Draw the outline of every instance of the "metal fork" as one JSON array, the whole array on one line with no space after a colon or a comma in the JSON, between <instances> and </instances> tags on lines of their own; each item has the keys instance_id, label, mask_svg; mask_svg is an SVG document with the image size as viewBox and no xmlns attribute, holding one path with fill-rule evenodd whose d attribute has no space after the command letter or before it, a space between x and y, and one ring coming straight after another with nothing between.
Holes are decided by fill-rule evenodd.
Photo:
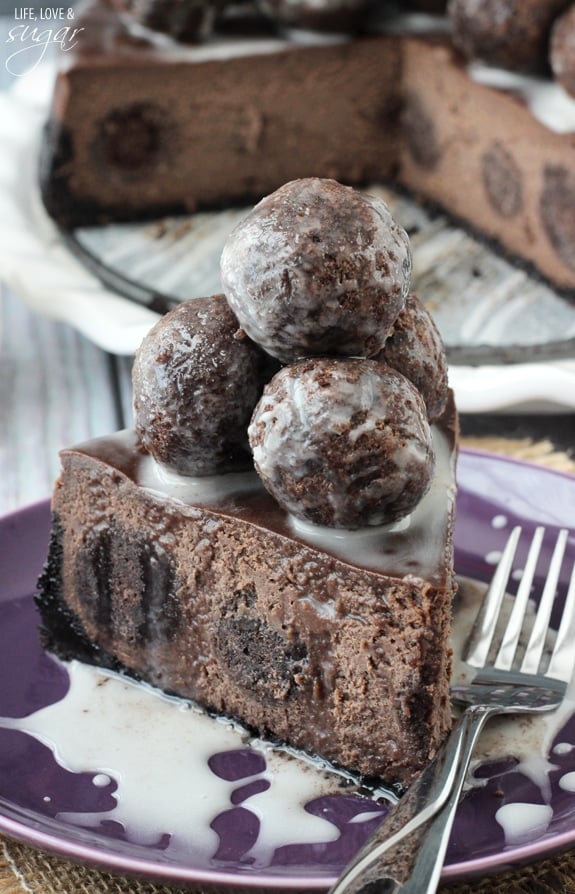
<instances>
[{"instance_id":1,"label":"metal fork","mask_svg":"<svg viewBox=\"0 0 575 894\"><path fill-rule=\"evenodd\" d=\"M569 533L566 529L559 532L547 573L538 609L522 660L516 658L545 530L542 526L535 530L515 599L494 662L488 662L522 528L516 526L511 533L479 611L463 657L477 672L470 683L452 688L452 699L466 708L440 751L383 821L374 834L342 874L329 894L431 894L436 891L457 807L474 746L487 720L497 714L554 711L562 702L575 665L575 566L572 572L559 627L549 662L545 668L544 654L549 635L549 623Z\"/></svg>"}]
</instances>

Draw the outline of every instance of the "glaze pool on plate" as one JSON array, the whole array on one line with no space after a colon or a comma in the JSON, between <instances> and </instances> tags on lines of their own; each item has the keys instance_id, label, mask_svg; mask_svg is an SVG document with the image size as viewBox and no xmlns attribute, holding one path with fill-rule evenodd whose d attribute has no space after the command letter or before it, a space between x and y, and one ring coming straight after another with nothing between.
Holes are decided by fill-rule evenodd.
<instances>
[{"instance_id":1,"label":"glaze pool on plate","mask_svg":"<svg viewBox=\"0 0 575 894\"><path fill-rule=\"evenodd\" d=\"M260 887L327 889L349 855L377 820L377 815L354 818L353 807L339 831L347 824L346 834L334 835L320 847L278 848L279 857L261 865L242 859L249 849L225 830L226 849L213 861L213 854L170 850L164 841L129 841L113 822L99 830L63 821L62 816L78 809L78 798L87 812L104 814L113 804L114 783L99 766L91 773L70 773L54 762L51 751L35 739L13 729L0 728L0 831L70 857L109 868L182 882L213 882ZM570 774L575 772L575 720L570 719L550 746L553 768L547 776L548 792L516 770L513 755L496 767L479 769L485 779L466 797L460 807L444 873L445 878L456 878L529 859L575 843L575 794L569 787ZM460 487L455 542L458 573L487 580L510 527L522 522L528 534L539 522L551 528L548 544L553 545L554 528L573 525L575 478L487 455L462 451L458 469ZM66 671L39 649L31 592L45 555L49 524L49 508L44 502L0 521L0 566L4 570L0 587L0 716L20 718L58 700L69 685ZM505 826L512 828L514 805L538 805L530 812L541 819L541 830L524 843L505 844ZM240 804L243 834L253 836L249 796ZM568 550L575 557L575 535L571 535ZM508 811L497 821L494 814L506 806Z\"/></svg>"}]
</instances>

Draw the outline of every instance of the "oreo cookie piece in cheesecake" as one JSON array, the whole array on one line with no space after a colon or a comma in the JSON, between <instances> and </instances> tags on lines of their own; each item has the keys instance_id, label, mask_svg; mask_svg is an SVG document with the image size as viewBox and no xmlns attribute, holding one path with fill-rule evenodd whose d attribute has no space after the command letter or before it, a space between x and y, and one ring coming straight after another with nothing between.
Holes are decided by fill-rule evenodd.
<instances>
[{"instance_id":1,"label":"oreo cookie piece in cheesecake","mask_svg":"<svg viewBox=\"0 0 575 894\"><path fill-rule=\"evenodd\" d=\"M222 262L225 295L186 302L161 319L144 340L134 363L135 428L62 451L62 472L54 492L52 542L38 597L44 645L66 660L74 657L122 670L163 689L240 720L245 726L365 775L407 784L431 758L450 727L450 623L454 581L452 536L454 516L457 416L445 374L445 360L432 322L410 294L410 244L384 204L331 181L316 179L292 182L255 208L231 235ZM393 309L382 348L354 318L353 306L366 317L382 304ZM365 343L364 356L325 354L325 341L334 327ZM307 271L310 295L332 304L322 321L295 298ZM435 371L436 389L426 402L416 384L423 369ZM226 395L233 395L238 380L245 383L244 405L232 421ZM352 266L358 243L365 249L363 280L341 274ZM289 351L286 336L306 346L305 358L273 360ZM330 219L341 220L360 203L347 237ZM257 342L257 308L266 322L265 350ZM223 321L212 355L207 355L214 319ZM266 284L284 282L283 295ZM197 405L187 399L194 389L199 395ZM296 311L289 325L290 294ZM233 284L233 309L225 308ZM240 322L249 321L252 338Z\"/></svg>"}]
</instances>

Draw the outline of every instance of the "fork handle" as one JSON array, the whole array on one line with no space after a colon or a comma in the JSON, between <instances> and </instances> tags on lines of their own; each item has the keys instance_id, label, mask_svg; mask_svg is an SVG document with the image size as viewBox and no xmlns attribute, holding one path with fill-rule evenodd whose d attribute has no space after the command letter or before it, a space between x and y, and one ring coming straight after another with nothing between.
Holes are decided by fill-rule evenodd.
<instances>
[{"instance_id":1,"label":"fork handle","mask_svg":"<svg viewBox=\"0 0 575 894\"><path fill-rule=\"evenodd\" d=\"M487 719L498 711L484 706L471 706L463 713L434 759L420 775L397 805L388 813L376 831L332 888L329 894L431 894L436 891L459 799L475 743Z\"/></svg>"}]
</instances>

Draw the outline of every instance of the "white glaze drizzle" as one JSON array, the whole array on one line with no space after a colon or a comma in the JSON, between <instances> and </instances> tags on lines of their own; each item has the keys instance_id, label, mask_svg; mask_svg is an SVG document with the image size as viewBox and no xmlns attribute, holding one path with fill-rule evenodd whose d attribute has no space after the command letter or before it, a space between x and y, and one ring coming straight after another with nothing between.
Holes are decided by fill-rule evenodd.
<instances>
[{"instance_id":1,"label":"white glaze drizzle","mask_svg":"<svg viewBox=\"0 0 575 894\"><path fill-rule=\"evenodd\" d=\"M553 749L553 754L562 755L569 753L575 749L575 744L565 742L557 743Z\"/></svg>"},{"instance_id":2,"label":"white glaze drizzle","mask_svg":"<svg viewBox=\"0 0 575 894\"><path fill-rule=\"evenodd\" d=\"M242 38L218 36L210 37L198 44L187 44L180 42L166 34L146 27L129 15L121 17L129 33L137 39L143 39L153 46L157 51L169 53L170 57L178 60L197 63L213 61L223 61L256 55L263 55L287 51L297 42L310 46L338 45L349 41L349 36L340 34L328 34L310 31L303 31L286 32L284 36L274 37L246 37Z\"/></svg>"},{"instance_id":3,"label":"white glaze drizzle","mask_svg":"<svg viewBox=\"0 0 575 894\"><path fill-rule=\"evenodd\" d=\"M168 850L185 849L204 854L215 854L220 840L210 824L216 816L232 807L231 794L242 785L264 778L271 787L244 800L242 806L264 819L253 853L257 863L268 863L278 846L293 843L329 842L339 838L339 830L332 822L304 811L304 804L323 795L342 792L342 774L321 771L308 759L297 759L257 739L250 739L241 727L209 716L189 702L165 696L150 686L74 661L66 665L71 685L65 698L22 719L0 718L0 727L22 730L50 747L58 763L72 772L94 772L94 784L104 786L112 779L117 785L114 808L101 812L62 812L58 818L67 823L97 828L103 820L114 820L124 825L130 840L144 845L156 843L165 832L171 836ZM249 747L265 754L266 771L234 781L222 779L209 769L208 759L216 753ZM371 810L366 799L366 819Z\"/></svg>"},{"instance_id":4,"label":"white glaze drizzle","mask_svg":"<svg viewBox=\"0 0 575 894\"><path fill-rule=\"evenodd\" d=\"M507 845L521 845L539 837L546 832L553 815L553 809L548 805L535 804L518 802L504 805L496 812L496 819L503 829Z\"/></svg>"},{"instance_id":5,"label":"white glaze drizzle","mask_svg":"<svg viewBox=\"0 0 575 894\"><path fill-rule=\"evenodd\" d=\"M217 504L239 494L253 492L263 488L255 471L198 477L182 475L157 462L151 456L147 455L140 460L138 468L138 485L155 493L163 495L187 504Z\"/></svg>"},{"instance_id":6,"label":"white glaze drizzle","mask_svg":"<svg viewBox=\"0 0 575 894\"><path fill-rule=\"evenodd\" d=\"M369 527L355 531L320 527L288 517L289 525L299 538L313 547L320 547L335 556L353 564L384 570L390 566L390 557L381 551L385 533L395 533L425 531L427 536L415 539L427 543L425 561L432 562L439 556L445 544L433 538L434 521L444 516L455 497L453 461L447 440L437 426L432 426L433 445L436 459L434 476L430 489L411 514L393 525ZM215 476L200 478L183 476L160 467L151 457L143 457L138 466L137 483L154 493L177 499L186 504L203 504L213 506L234 495L264 490L256 472ZM395 541L395 562L402 557L396 554L402 547Z\"/></svg>"},{"instance_id":7,"label":"white glaze drizzle","mask_svg":"<svg viewBox=\"0 0 575 894\"><path fill-rule=\"evenodd\" d=\"M105 787L110 779L117 783L115 808L101 813L64 813L59 816L63 821L98 828L101 821L114 819L124 824L130 841L155 842L167 831L171 836L169 847L214 854L219 838L209 825L216 815L232 807L231 793L242 784L264 777L271 787L246 799L241 805L257 814L261 821L260 834L250 854L259 866L267 863L276 847L291 842L329 842L338 837L335 825L304 810L304 803L322 795L341 791L342 776L304 756L295 759L291 749L279 750L262 740L250 739L239 726L209 716L188 702L166 696L149 686L75 661L66 665L70 678L70 690L62 700L21 719L0 718L0 727L22 730L48 745L60 765L73 772L94 772L94 785ZM479 762L512 755L520 761L512 770L523 773L538 785L544 804L506 803L495 816L503 829L509 846L537 838L547 829L553 813L549 800L550 747L558 732L575 711L573 682L559 711L544 715L491 721L481 739L468 780L468 787L486 784L472 775ZM264 753L267 765L264 772L233 782L220 779L208 768L207 759L216 752L250 747ZM464 580L456 607L452 644L455 652L454 681L468 680L473 671L461 661L461 650L484 587ZM575 791L575 773L564 773L560 785L565 792ZM366 799L366 810L350 821L367 822L374 815ZM570 743L558 743L553 753L565 754L574 748Z\"/></svg>"},{"instance_id":8,"label":"white glaze drizzle","mask_svg":"<svg viewBox=\"0 0 575 894\"><path fill-rule=\"evenodd\" d=\"M559 785L561 789L571 792L575 792L575 772L570 772L563 775L559 781Z\"/></svg>"}]
</instances>

